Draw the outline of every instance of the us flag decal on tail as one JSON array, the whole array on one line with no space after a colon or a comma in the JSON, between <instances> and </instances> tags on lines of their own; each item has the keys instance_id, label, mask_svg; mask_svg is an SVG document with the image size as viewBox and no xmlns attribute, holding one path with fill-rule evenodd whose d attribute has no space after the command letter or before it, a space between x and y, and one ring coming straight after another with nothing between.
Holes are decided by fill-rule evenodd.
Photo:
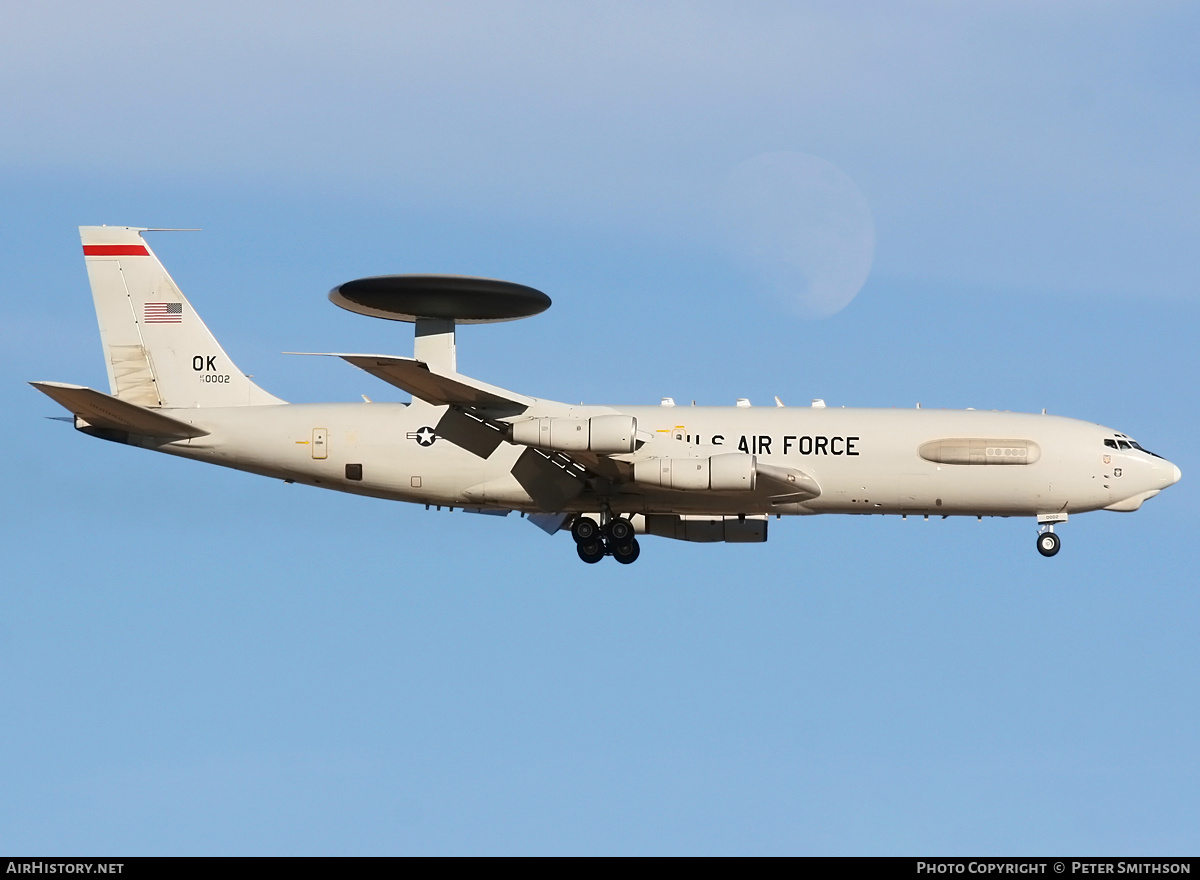
<instances>
[{"instance_id":1,"label":"us flag decal on tail","mask_svg":"<svg viewBox=\"0 0 1200 880\"><path fill-rule=\"evenodd\" d=\"M181 323L182 315L182 303L145 303L144 308L144 323Z\"/></svg>"}]
</instances>

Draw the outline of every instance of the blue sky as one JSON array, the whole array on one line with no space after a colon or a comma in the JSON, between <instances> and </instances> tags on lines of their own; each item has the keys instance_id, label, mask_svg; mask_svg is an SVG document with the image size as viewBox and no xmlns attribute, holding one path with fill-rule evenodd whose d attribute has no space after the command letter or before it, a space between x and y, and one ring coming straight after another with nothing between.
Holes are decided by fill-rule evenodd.
<instances>
[{"instance_id":1,"label":"blue sky","mask_svg":"<svg viewBox=\"0 0 1200 880\"><path fill-rule=\"evenodd\" d=\"M760 4L737 8L700 4L205 4L203 8L48 3L0 12L0 199L8 280L0 320L3 404L10 414L0 591L0 848L8 852L265 854L424 853L1194 854L1200 839L1200 674L1197 524L1200 219L1200 14L1188 4ZM821 517L774 522L767 545L706 546L647 539L636 566L580 565L566 536L549 537L525 523L339 496L97 442L45 418L61 411L23 382L42 378L106 387L76 226L97 223L204 228L202 233L160 234L151 243L239 366L288 401L393 399L394 390L339 362L281 356L282 350L410 352L409 328L341 312L324 299L333 284L374 273L432 271L505 277L547 291L555 306L530 321L459 331L460 369L537 397L617 403L770 401L1041 410L1092 420L1123 430L1180 465L1185 479L1133 515L1100 512L1071 520L1055 560L1038 557L1030 522ZM864 199L873 245L869 278L846 308L820 321L803 318L744 246L754 204L729 196L746 166L781 152L834 166Z\"/></svg>"}]
</instances>

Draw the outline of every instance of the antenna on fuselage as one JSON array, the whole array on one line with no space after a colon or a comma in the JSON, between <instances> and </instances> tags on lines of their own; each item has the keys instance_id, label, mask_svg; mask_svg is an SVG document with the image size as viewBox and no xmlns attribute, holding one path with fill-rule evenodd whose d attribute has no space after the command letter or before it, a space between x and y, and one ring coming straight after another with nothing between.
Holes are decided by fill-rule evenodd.
<instances>
[{"instance_id":1,"label":"antenna on fuselage","mask_svg":"<svg viewBox=\"0 0 1200 880\"><path fill-rule=\"evenodd\" d=\"M493 323L515 320L539 314L551 305L551 298L536 289L507 281L466 276L405 274L370 277L347 282L332 289L328 298L335 304L350 311L368 316L415 324L414 357L438 373L457 373L455 328L459 324Z\"/></svg>"}]
</instances>

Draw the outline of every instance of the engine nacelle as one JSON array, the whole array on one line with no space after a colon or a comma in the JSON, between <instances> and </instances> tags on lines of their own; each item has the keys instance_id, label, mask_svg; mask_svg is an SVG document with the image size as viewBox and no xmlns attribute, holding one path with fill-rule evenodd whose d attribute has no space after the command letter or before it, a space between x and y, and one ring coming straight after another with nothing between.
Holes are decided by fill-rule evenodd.
<instances>
[{"instance_id":1,"label":"engine nacelle","mask_svg":"<svg viewBox=\"0 0 1200 880\"><path fill-rule=\"evenodd\" d=\"M636 417L620 415L603 415L585 419L545 417L529 419L512 423L512 438L514 443L546 449L568 452L593 452L601 454L623 454L633 452L636 446Z\"/></svg>"},{"instance_id":2,"label":"engine nacelle","mask_svg":"<svg viewBox=\"0 0 1200 880\"><path fill-rule=\"evenodd\" d=\"M748 516L659 515L652 514L644 516L644 533L673 539L694 542L759 543L767 540L768 519L766 515Z\"/></svg>"},{"instance_id":3,"label":"engine nacelle","mask_svg":"<svg viewBox=\"0 0 1200 880\"><path fill-rule=\"evenodd\" d=\"M634 482L668 489L685 490L736 491L751 491L755 488L756 474L756 456L740 453L727 453L704 458L658 458L634 462Z\"/></svg>"}]
</instances>

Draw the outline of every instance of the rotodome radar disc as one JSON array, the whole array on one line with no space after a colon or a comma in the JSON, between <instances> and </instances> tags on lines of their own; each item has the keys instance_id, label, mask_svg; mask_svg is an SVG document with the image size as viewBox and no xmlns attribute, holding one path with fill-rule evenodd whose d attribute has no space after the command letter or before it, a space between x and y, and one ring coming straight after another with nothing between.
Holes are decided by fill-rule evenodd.
<instances>
[{"instance_id":1,"label":"rotodome radar disc","mask_svg":"<svg viewBox=\"0 0 1200 880\"><path fill-rule=\"evenodd\" d=\"M545 294L528 286L500 280L465 276L402 274L370 277L347 282L330 290L329 299L340 307L363 315L413 323L419 319L442 319L464 324L510 321L539 314L551 306L551 299Z\"/></svg>"}]
</instances>

